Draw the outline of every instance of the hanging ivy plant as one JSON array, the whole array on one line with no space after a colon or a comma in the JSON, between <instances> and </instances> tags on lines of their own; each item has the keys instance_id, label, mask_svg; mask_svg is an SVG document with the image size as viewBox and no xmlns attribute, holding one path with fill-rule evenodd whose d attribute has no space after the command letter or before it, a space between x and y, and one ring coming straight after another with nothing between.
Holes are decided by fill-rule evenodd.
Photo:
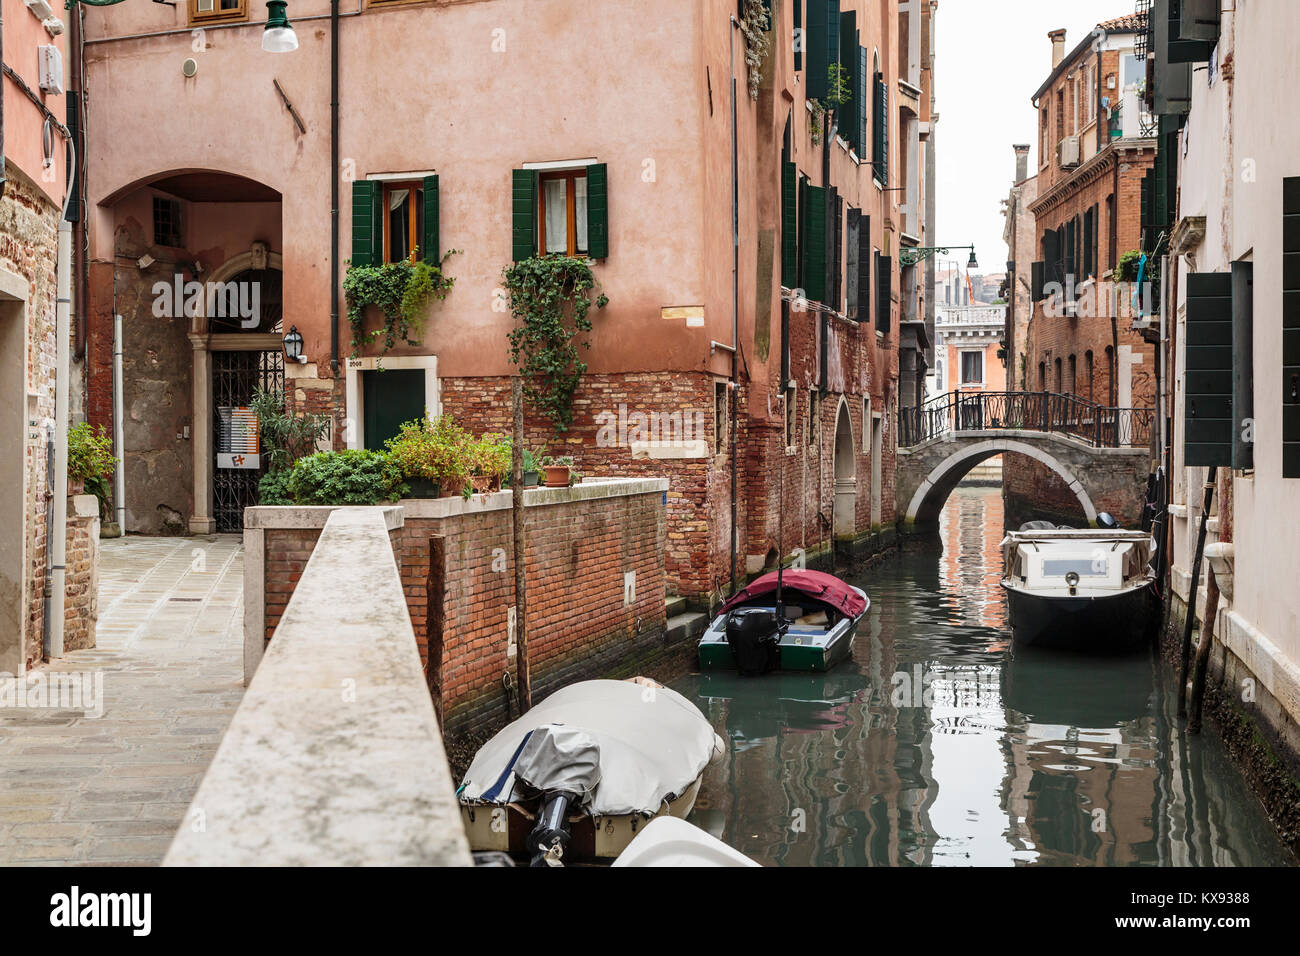
<instances>
[{"instance_id":1,"label":"hanging ivy plant","mask_svg":"<svg viewBox=\"0 0 1300 956\"><path fill-rule=\"evenodd\" d=\"M368 266L349 266L343 283L354 358L365 347L382 340L382 354L392 349L400 341L417 346L422 343L426 325L428 303L433 299L444 299L454 284L454 277L444 275L442 267L450 257L461 250L450 249L436 265L417 259L418 248L408 258L394 263ZM366 313L369 306L378 307L384 322L376 329L366 330Z\"/></svg>"},{"instance_id":2,"label":"hanging ivy plant","mask_svg":"<svg viewBox=\"0 0 1300 956\"><path fill-rule=\"evenodd\" d=\"M744 16L739 25L745 40L749 91L752 99L757 100L762 77L762 64L770 52L771 42L770 36L771 24L770 15L763 0L745 0Z\"/></svg>"},{"instance_id":3,"label":"hanging ivy plant","mask_svg":"<svg viewBox=\"0 0 1300 956\"><path fill-rule=\"evenodd\" d=\"M593 303L601 309L609 299L602 293L591 299L597 282L586 260L564 256L546 256L524 259L506 268L503 274L510 309L518 325L509 334L511 362L520 367L524 379L525 395L552 423L557 434L567 431L572 421L572 397L588 365L581 359L580 348L591 348L586 335L593 327L588 315Z\"/></svg>"}]
</instances>

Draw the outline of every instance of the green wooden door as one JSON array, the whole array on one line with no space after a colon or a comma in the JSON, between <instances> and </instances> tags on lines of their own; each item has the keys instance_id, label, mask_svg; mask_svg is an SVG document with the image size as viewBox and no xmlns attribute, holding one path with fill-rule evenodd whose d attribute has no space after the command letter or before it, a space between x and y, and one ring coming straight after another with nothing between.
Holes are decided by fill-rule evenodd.
<instances>
[{"instance_id":1,"label":"green wooden door","mask_svg":"<svg viewBox=\"0 0 1300 956\"><path fill-rule=\"evenodd\" d=\"M381 450L387 440L397 435L403 423L425 417L425 371L421 369L386 369L381 371L373 370L363 372L364 443L366 449Z\"/></svg>"}]
</instances>

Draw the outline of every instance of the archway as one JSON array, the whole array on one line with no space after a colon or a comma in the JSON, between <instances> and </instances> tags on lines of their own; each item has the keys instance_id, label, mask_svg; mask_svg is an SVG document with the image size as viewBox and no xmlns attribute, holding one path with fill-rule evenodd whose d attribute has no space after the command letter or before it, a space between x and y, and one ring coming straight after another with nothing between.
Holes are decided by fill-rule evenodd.
<instances>
[{"instance_id":1,"label":"archway","mask_svg":"<svg viewBox=\"0 0 1300 956\"><path fill-rule=\"evenodd\" d=\"M1095 523L1097 511L1085 487L1071 471L1050 453L1026 442L1001 440L977 442L960 449L934 467L921 483L909 502L905 517L908 524L931 524L936 521L950 493L966 474L979 463L995 456L1007 454L1021 454L1037 460L1048 467L1062 479L1078 500L1088 525Z\"/></svg>"},{"instance_id":2,"label":"archway","mask_svg":"<svg viewBox=\"0 0 1300 956\"><path fill-rule=\"evenodd\" d=\"M841 399L837 415L834 451L834 474L833 529L836 536L852 536L856 530L856 458L852 423L847 401Z\"/></svg>"}]
</instances>

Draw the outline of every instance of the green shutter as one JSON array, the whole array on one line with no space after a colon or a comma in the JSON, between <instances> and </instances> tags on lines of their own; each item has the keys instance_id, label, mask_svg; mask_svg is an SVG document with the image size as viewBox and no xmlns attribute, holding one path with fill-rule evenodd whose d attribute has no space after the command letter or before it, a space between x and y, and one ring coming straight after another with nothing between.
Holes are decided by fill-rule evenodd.
<instances>
[{"instance_id":1,"label":"green shutter","mask_svg":"<svg viewBox=\"0 0 1300 956\"><path fill-rule=\"evenodd\" d=\"M829 44L829 7L824 0L808 0L807 17L807 24L804 35L804 45L807 58L806 81L806 98L825 101L828 90L828 69L831 56Z\"/></svg>"},{"instance_id":2,"label":"green shutter","mask_svg":"<svg viewBox=\"0 0 1300 956\"><path fill-rule=\"evenodd\" d=\"M888 186L888 86L880 72L874 75L875 91L875 122L873 151L874 177L883 184Z\"/></svg>"},{"instance_id":3,"label":"green shutter","mask_svg":"<svg viewBox=\"0 0 1300 956\"><path fill-rule=\"evenodd\" d=\"M517 262L537 255L537 209L538 175L537 170L518 169L512 171L512 250L513 260Z\"/></svg>"},{"instance_id":4,"label":"green shutter","mask_svg":"<svg viewBox=\"0 0 1300 956\"><path fill-rule=\"evenodd\" d=\"M886 256L879 256L876 263L877 277L877 306L876 329L887 334L891 331L892 278L892 257Z\"/></svg>"},{"instance_id":5,"label":"green shutter","mask_svg":"<svg viewBox=\"0 0 1300 956\"><path fill-rule=\"evenodd\" d=\"M784 162L782 169L781 197L782 207L782 252L781 281L783 286L792 289L796 287L798 282L798 209L797 198L798 188L796 163Z\"/></svg>"},{"instance_id":6,"label":"green shutter","mask_svg":"<svg viewBox=\"0 0 1300 956\"><path fill-rule=\"evenodd\" d=\"M841 52L840 43L841 23L839 5L839 0L823 0L827 7L827 54L826 77L829 93L829 67L839 63Z\"/></svg>"},{"instance_id":7,"label":"green shutter","mask_svg":"<svg viewBox=\"0 0 1300 956\"><path fill-rule=\"evenodd\" d=\"M802 204L805 217L805 238L802 254L803 259L804 297L810 301L822 302L826 295L826 265L827 204L826 189L805 184L802 197Z\"/></svg>"},{"instance_id":8,"label":"green shutter","mask_svg":"<svg viewBox=\"0 0 1300 956\"><path fill-rule=\"evenodd\" d=\"M873 246L872 248L871 218L867 215L861 215L858 227L857 275L858 305L858 321L863 322L870 320L871 310L871 277Z\"/></svg>"},{"instance_id":9,"label":"green shutter","mask_svg":"<svg viewBox=\"0 0 1300 956\"><path fill-rule=\"evenodd\" d=\"M868 54L865 47L859 46L857 50L857 60L855 78L853 115L854 119L853 125L855 150L860 160L867 160L868 91Z\"/></svg>"},{"instance_id":10,"label":"green shutter","mask_svg":"<svg viewBox=\"0 0 1300 956\"><path fill-rule=\"evenodd\" d=\"M1232 404L1233 359L1232 350L1232 273L1191 273L1187 277L1185 368L1186 384L1184 430L1184 463L1188 466L1231 466L1234 427Z\"/></svg>"},{"instance_id":11,"label":"green shutter","mask_svg":"<svg viewBox=\"0 0 1300 956\"><path fill-rule=\"evenodd\" d=\"M376 215L376 204L382 196L381 183L365 180L355 180L352 184L352 238L351 265L356 266L380 265L382 261L382 219Z\"/></svg>"},{"instance_id":12,"label":"green shutter","mask_svg":"<svg viewBox=\"0 0 1300 956\"><path fill-rule=\"evenodd\" d=\"M1045 263L1041 261L1036 261L1031 264L1031 301L1036 303L1045 297L1043 289L1045 282Z\"/></svg>"},{"instance_id":13,"label":"green shutter","mask_svg":"<svg viewBox=\"0 0 1300 956\"><path fill-rule=\"evenodd\" d=\"M1283 344L1282 353L1282 472L1284 478L1300 478L1300 176L1283 179L1282 324Z\"/></svg>"},{"instance_id":14,"label":"green shutter","mask_svg":"<svg viewBox=\"0 0 1300 956\"><path fill-rule=\"evenodd\" d=\"M856 12L848 11L839 14L839 48L838 61L842 71L842 76L848 86L850 100L837 108L837 124L843 137L853 148L855 137L855 125L854 118L860 94L857 87L857 65L858 67Z\"/></svg>"},{"instance_id":15,"label":"green shutter","mask_svg":"<svg viewBox=\"0 0 1300 956\"><path fill-rule=\"evenodd\" d=\"M1232 403L1235 426L1233 436L1233 469L1254 468L1253 446L1254 436L1246 432L1245 423L1253 418L1253 262L1236 261L1232 263L1232 308L1233 386ZM1293 348L1300 343L1292 338L1291 343ZM1288 341L1284 331L1284 344Z\"/></svg>"},{"instance_id":16,"label":"green shutter","mask_svg":"<svg viewBox=\"0 0 1300 956\"><path fill-rule=\"evenodd\" d=\"M436 266L441 260L439 220L439 179L437 175L423 177L423 234L421 239L423 247L422 251L424 260Z\"/></svg>"},{"instance_id":17,"label":"green shutter","mask_svg":"<svg viewBox=\"0 0 1300 956\"><path fill-rule=\"evenodd\" d=\"M588 256L593 259L606 259L609 254L608 212L607 193L607 166L603 164L594 164L587 167L587 222Z\"/></svg>"}]
</instances>

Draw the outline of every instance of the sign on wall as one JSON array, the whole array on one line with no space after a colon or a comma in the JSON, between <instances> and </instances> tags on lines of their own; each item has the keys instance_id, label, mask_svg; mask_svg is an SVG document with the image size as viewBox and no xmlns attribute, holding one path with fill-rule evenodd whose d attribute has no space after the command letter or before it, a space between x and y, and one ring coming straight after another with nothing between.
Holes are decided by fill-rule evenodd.
<instances>
[{"instance_id":1,"label":"sign on wall","mask_svg":"<svg viewBox=\"0 0 1300 956\"><path fill-rule=\"evenodd\" d=\"M252 410L247 407L219 406L217 410L218 419L217 454L216 467L226 469L243 469L256 470L260 468L260 445L258 421Z\"/></svg>"}]
</instances>

